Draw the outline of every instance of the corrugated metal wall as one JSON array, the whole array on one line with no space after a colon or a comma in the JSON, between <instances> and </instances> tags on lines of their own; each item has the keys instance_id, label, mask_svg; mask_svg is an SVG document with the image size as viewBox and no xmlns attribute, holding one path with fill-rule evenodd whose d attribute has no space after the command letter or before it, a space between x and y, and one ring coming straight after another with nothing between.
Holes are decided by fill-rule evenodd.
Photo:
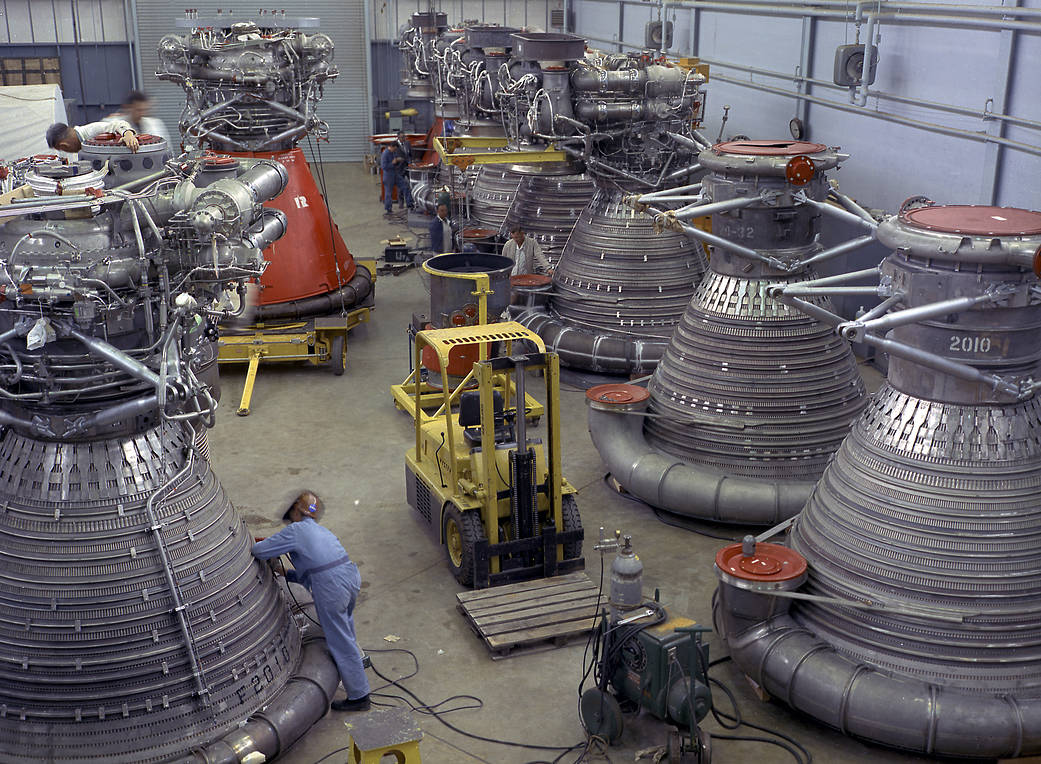
<instances>
[{"instance_id":1,"label":"corrugated metal wall","mask_svg":"<svg viewBox=\"0 0 1041 764\"><path fill-rule=\"evenodd\" d=\"M325 86L324 97L318 108L318 115L330 124L330 142L321 146L322 158L327 161L360 161L369 148L370 123L369 82L366 56L368 49L365 0L292 0L280 3L279 9L285 9L286 16L308 16L321 18L321 30L332 37L336 46L336 61L341 76ZM157 44L163 35L185 32L174 27L174 21L183 14L183 9L164 0L136 0L137 34L145 88L155 100L156 113L174 134L184 102L183 90L175 84L157 81L154 76L157 65ZM216 18L218 8L229 14L228 0L199 0L192 3L201 18ZM252 19L245 8L230 7L235 16L244 20ZM300 145L307 150L307 140Z\"/></svg>"},{"instance_id":2,"label":"corrugated metal wall","mask_svg":"<svg viewBox=\"0 0 1041 764\"><path fill-rule=\"evenodd\" d=\"M74 125L101 119L118 109L128 92L135 86L130 59L130 37L123 0L55 0L51 1L3 0L0 4L0 58L58 58L60 62L61 84L69 119Z\"/></svg>"}]
</instances>

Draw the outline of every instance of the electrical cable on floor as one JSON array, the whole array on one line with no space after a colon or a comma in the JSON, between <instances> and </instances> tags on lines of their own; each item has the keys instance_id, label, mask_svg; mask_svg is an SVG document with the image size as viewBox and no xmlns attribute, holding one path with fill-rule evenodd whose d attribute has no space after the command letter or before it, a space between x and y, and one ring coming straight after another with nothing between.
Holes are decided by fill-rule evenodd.
<instances>
[{"instance_id":1,"label":"electrical cable on floor","mask_svg":"<svg viewBox=\"0 0 1041 764\"><path fill-rule=\"evenodd\" d=\"M466 737L494 744L532 750L559 751L564 755L589 744L585 742L570 747L530 744L482 736L459 728L442 718L443 714L464 710L478 710L484 706L483 699L473 695L453 695L434 704L427 704L417 695L400 683L406 679L416 676L419 670L418 658L413 652L405 648L363 648L364 654L377 653L402 652L407 654L413 659L414 667L411 673L392 679L380 672L370 658L370 665L373 672L386 683L370 692L370 696L374 695L380 698L400 700L414 712L431 716L451 730ZM303 613L307 618L320 627L319 623L307 613L297 599L291 588L287 587L296 606L296 612ZM396 687L411 697L415 703L404 697L379 691L391 686ZM445 709L440 707L457 700L469 700L475 703ZM342 748L325 755L313 764L318 764L333 755L347 749ZM394 704L373 701L375 705L393 706Z\"/></svg>"},{"instance_id":2,"label":"electrical cable on floor","mask_svg":"<svg viewBox=\"0 0 1041 764\"><path fill-rule=\"evenodd\" d=\"M713 738L771 744L786 750L798 764L812 764L812 755L801 743L784 733L771 728L743 720L733 692L721 681L708 675L709 666L704 661L704 653L697 651L703 673L709 684L717 687L728 699L733 710L732 715L722 711L714 701L711 706L711 712L716 722L726 730L734 731L743 726L780 738L776 740L752 736L731 735L711 733Z\"/></svg>"},{"instance_id":3,"label":"electrical cable on floor","mask_svg":"<svg viewBox=\"0 0 1041 764\"><path fill-rule=\"evenodd\" d=\"M477 696L454 696L436 704L427 704L415 693L399 683L401 679L391 679L380 672L373 663L372 668L374 673L386 682L396 687L414 700L418 706L414 704L406 698L398 696L391 696L403 701L414 711L428 714L445 726L458 734L477 740L494 744L524 749L569 752L580 746L555 746L539 745L488 737L460 729L441 717L447 711L439 711L435 709L449 700L462 697L473 698Z\"/></svg>"},{"instance_id":4,"label":"electrical cable on floor","mask_svg":"<svg viewBox=\"0 0 1041 764\"><path fill-rule=\"evenodd\" d=\"M364 654L403 652L412 658L415 667L408 673L395 679L386 676L370 661L373 672L383 680L384 684L370 691L370 696L401 701L414 712L431 716L451 730L468 738L499 745L536 750L559 751L559 755L550 762L538 760L526 764L562 764L563 758L581 748L579 755L571 764L581 764L592 754L610 762L604 739L596 735L588 735L584 742L569 747L536 745L481 736L461 729L442 718L443 714L466 710L480 710L484 704L480 697L466 694L454 695L433 704L426 704L414 693L399 683L419 674L419 661L414 652L405 648L365 648ZM777 740L757 736L710 733L714 739L770 744L784 749L800 764L812 764L812 755L800 742L782 732L744 720L740 713L734 693L721 681L708 675L708 669L732 659L727 655L705 664L703 652L697 650L704 676L728 698L734 713L729 715L712 704L711 713L720 727L733 731L745 726L781 739ZM598 686L603 678L597 667L604 664L600 659L602 637L621 627L616 625L602 632L599 626L590 632L583 653L584 672L579 684L578 695L580 704L584 685L592 672ZM604 660L615 659L625 642L649 624L629 624ZM604 560L602 554L595 617L600 617L600 605L603 596ZM291 588L287 586L297 613L301 613L320 628L320 623L307 613ZM646 606L657 610L655 624L664 620L665 611L658 603L648 602ZM393 686L412 697L415 703L404 697L380 691ZM345 751L346 747L330 752L312 764L320 764L335 754ZM451 708L439 708L458 699L472 702ZM395 707L394 703L383 703L374 700L373 705ZM593 653L591 660L587 661L591 646ZM278 558L285 575L285 564ZM460 749L475 758L481 758Z\"/></svg>"},{"instance_id":5,"label":"electrical cable on floor","mask_svg":"<svg viewBox=\"0 0 1041 764\"><path fill-rule=\"evenodd\" d=\"M350 749L350 746L345 746L330 752L314 762L312 764L321 764L331 757L339 753L347 751Z\"/></svg>"}]
</instances>

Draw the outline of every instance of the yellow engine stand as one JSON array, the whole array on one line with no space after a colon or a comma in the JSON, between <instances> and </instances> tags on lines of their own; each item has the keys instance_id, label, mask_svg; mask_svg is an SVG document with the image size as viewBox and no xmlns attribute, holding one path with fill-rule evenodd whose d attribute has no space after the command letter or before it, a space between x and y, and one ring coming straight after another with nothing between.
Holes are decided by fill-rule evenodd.
<instances>
[{"instance_id":1,"label":"yellow engine stand","mask_svg":"<svg viewBox=\"0 0 1041 764\"><path fill-rule=\"evenodd\" d=\"M223 327L218 342L218 363L223 364L247 364L247 373L237 413L240 417L249 415L252 395L260 363L306 361L315 366L331 362L335 375L342 375L346 369L348 332L360 324L370 321L371 307L361 307L350 311L345 315L338 314L300 321L258 322L242 329ZM375 283L376 261L357 261L368 268Z\"/></svg>"},{"instance_id":2,"label":"yellow engine stand","mask_svg":"<svg viewBox=\"0 0 1041 764\"><path fill-rule=\"evenodd\" d=\"M419 745L422 735L410 712L402 708L373 710L345 723L348 733L348 764L381 764L384 756L394 756L397 764L421 764Z\"/></svg>"}]
</instances>

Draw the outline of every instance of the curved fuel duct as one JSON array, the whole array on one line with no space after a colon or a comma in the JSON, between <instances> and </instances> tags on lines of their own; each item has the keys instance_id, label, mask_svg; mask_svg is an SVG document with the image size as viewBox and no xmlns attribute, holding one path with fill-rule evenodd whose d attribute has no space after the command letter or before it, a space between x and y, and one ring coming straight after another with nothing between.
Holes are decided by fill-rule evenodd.
<instances>
[{"instance_id":1,"label":"curved fuel duct","mask_svg":"<svg viewBox=\"0 0 1041 764\"><path fill-rule=\"evenodd\" d=\"M807 563L805 584L793 583L795 600L773 596L774 585L760 576L764 565L744 562L718 572L721 582L715 613L718 633L727 641L735 664L772 695L844 733L886 745L939 756L1002 758L1041 753L1041 612L1037 609L1041 494L1041 410L1036 379L1041 351L1036 252L1041 244L1041 213L994 207L929 206L905 209L879 226L878 239L894 251L879 268L885 307L852 321L806 306L805 289L777 286L778 297L833 323L843 336L855 337L890 354L890 377L852 429L792 527L789 544Z\"/></svg>"},{"instance_id":2,"label":"curved fuel duct","mask_svg":"<svg viewBox=\"0 0 1041 764\"><path fill-rule=\"evenodd\" d=\"M794 142L743 141L720 144L701 153L698 161L711 172L701 181L701 199L673 212L659 212L659 223L715 244L709 273L699 285L648 384L647 399L638 416L618 416L610 399L590 401L589 425L594 442L615 478L631 493L655 507L700 519L739 524L773 524L797 513L866 401L865 389L847 340L835 335L826 324L770 297L768 284L795 284L814 278L813 263L854 248L848 243L824 252L818 243L824 199L829 195L825 170L836 167L841 157L823 145ZM682 224L682 220L711 213L712 235ZM642 210L667 195L663 192L629 201ZM792 177L792 166L811 168L805 177ZM864 245L873 238L868 234L852 243ZM830 304L823 298L811 298L824 308ZM867 229L875 224L858 217Z\"/></svg>"},{"instance_id":3,"label":"curved fuel duct","mask_svg":"<svg viewBox=\"0 0 1041 764\"><path fill-rule=\"evenodd\" d=\"M212 157L185 155L143 178L131 162L112 161L113 175L92 169L96 146L86 141L80 162L62 166L44 163L28 175L41 188L47 179L80 182L89 194L37 197L6 204L0 246L7 253L0 305L0 675L0 756L5 764L155 762L240 762L253 751L275 757L323 715L339 676L317 633L303 637L271 572L251 557L252 535L234 510L208 462L204 430L212 425L219 391L215 359L217 301L229 287L245 294L245 283L263 273L262 252L285 228L262 204L284 191L286 168L268 159L230 160L217 178L205 178ZM138 151L140 161L167 151L160 142Z\"/></svg>"}]
</instances>

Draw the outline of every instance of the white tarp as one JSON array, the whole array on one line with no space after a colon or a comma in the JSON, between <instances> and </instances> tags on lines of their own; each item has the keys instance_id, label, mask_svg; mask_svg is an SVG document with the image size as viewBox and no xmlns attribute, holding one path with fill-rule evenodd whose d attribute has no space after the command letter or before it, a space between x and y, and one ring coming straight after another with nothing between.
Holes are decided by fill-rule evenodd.
<instances>
[{"instance_id":1,"label":"white tarp","mask_svg":"<svg viewBox=\"0 0 1041 764\"><path fill-rule=\"evenodd\" d=\"M54 84L39 84L41 85L0 86L0 123L6 127L0 134L0 159L13 160L41 153L54 153L46 146L45 134L48 127L55 122L67 122L64 100L59 86Z\"/></svg>"}]
</instances>

